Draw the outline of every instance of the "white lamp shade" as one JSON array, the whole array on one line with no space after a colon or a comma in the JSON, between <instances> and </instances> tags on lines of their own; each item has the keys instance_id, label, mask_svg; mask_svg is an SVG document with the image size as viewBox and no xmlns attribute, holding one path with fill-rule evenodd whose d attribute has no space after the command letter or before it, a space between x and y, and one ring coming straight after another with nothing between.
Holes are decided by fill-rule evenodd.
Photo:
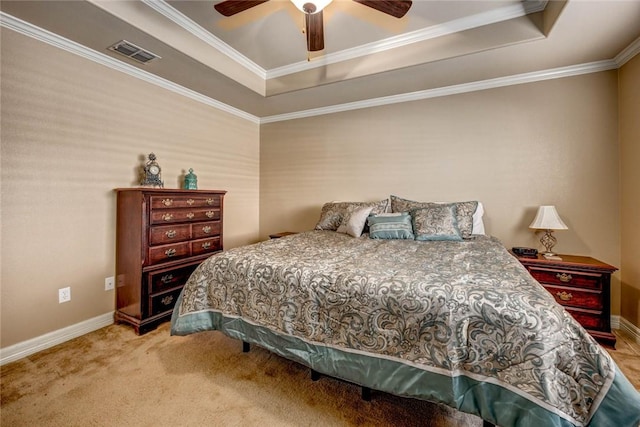
<instances>
[{"instance_id":1,"label":"white lamp shade","mask_svg":"<svg viewBox=\"0 0 640 427\"><path fill-rule=\"evenodd\" d=\"M533 229L560 230L567 230L568 228L559 216L556 210L555 206L546 205L548 206L541 206L539 207L535 218L529 227Z\"/></svg>"},{"instance_id":2,"label":"white lamp shade","mask_svg":"<svg viewBox=\"0 0 640 427\"><path fill-rule=\"evenodd\" d=\"M317 13L323 10L327 5L331 3L332 0L291 0L294 5L301 11L305 13ZM306 11L304 6L308 4L314 5L315 9L313 12Z\"/></svg>"}]
</instances>

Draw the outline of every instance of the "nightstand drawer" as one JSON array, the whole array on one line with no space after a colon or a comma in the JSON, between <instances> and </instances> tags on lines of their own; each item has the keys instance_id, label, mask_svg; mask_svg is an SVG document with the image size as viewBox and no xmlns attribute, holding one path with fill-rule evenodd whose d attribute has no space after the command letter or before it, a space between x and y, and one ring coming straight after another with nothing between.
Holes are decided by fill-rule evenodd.
<instances>
[{"instance_id":1,"label":"nightstand drawer","mask_svg":"<svg viewBox=\"0 0 640 427\"><path fill-rule=\"evenodd\" d=\"M601 289L601 280L602 274L597 273L581 272L566 270L546 268L534 266L527 267L531 275L542 284L545 284L576 287L592 289Z\"/></svg>"},{"instance_id":2,"label":"nightstand drawer","mask_svg":"<svg viewBox=\"0 0 640 427\"><path fill-rule=\"evenodd\" d=\"M603 330L605 327L605 323L602 316L602 312L598 311L583 310L566 307L566 309L585 329L598 330Z\"/></svg>"},{"instance_id":3,"label":"nightstand drawer","mask_svg":"<svg viewBox=\"0 0 640 427\"><path fill-rule=\"evenodd\" d=\"M553 295L557 302L564 306L571 307L576 307L597 310L603 310L603 297L601 292L597 291L592 291L576 288L545 285L542 285Z\"/></svg>"}]
</instances>

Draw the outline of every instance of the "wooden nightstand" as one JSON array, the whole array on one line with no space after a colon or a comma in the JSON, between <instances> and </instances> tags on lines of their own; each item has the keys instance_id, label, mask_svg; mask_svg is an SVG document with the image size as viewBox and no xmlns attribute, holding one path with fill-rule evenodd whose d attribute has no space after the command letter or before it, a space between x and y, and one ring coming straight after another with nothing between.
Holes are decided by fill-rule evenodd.
<instances>
[{"instance_id":1,"label":"wooden nightstand","mask_svg":"<svg viewBox=\"0 0 640 427\"><path fill-rule=\"evenodd\" d=\"M285 231L286 232L282 232L271 234L269 236L270 239L275 239L287 236L290 235L297 234L299 233L295 232Z\"/></svg>"},{"instance_id":2,"label":"wooden nightstand","mask_svg":"<svg viewBox=\"0 0 640 427\"><path fill-rule=\"evenodd\" d=\"M535 258L517 257L535 279L542 284L567 311L595 338L600 342L615 347L616 337L611 333L610 322L610 275L618 269L591 257L566 255L557 255L563 260L549 260L540 254Z\"/></svg>"}]
</instances>

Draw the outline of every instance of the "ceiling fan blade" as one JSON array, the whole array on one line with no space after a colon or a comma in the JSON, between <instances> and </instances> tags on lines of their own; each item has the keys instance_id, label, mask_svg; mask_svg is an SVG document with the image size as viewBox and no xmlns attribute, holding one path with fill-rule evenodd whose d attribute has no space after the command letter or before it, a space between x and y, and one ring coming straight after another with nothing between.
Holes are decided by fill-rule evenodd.
<instances>
[{"instance_id":1,"label":"ceiling fan blade","mask_svg":"<svg viewBox=\"0 0 640 427\"><path fill-rule=\"evenodd\" d=\"M353 0L356 2L397 18L402 18L408 11L412 5L412 1L408 0Z\"/></svg>"},{"instance_id":2,"label":"ceiling fan blade","mask_svg":"<svg viewBox=\"0 0 640 427\"><path fill-rule=\"evenodd\" d=\"M213 7L221 14L228 17L236 14L261 4L266 2L270 0L227 0L217 4Z\"/></svg>"},{"instance_id":3,"label":"ceiling fan blade","mask_svg":"<svg viewBox=\"0 0 640 427\"><path fill-rule=\"evenodd\" d=\"M323 17L322 11L313 14L305 13L306 34L307 42L307 50L311 52L314 51L319 51L324 49L324 40Z\"/></svg>"}]
</instances>

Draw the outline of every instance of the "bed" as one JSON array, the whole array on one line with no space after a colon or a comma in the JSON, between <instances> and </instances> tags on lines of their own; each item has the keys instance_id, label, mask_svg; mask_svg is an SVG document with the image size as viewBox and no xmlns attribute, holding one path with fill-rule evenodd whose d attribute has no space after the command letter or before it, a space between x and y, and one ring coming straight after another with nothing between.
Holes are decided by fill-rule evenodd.
<instances>
[{"instance_id":1,"label":"bed","mask_svg":"<svg viewBox=\"0 0 640 427\"><path fill-rule=\"evenodd\" d=\"M371 228L360 237L331 229L354 219L358 210L344 211L326 227L234 249L210 257L197 268L187 282L173 311L171 334L184 335L216 329L233 338L258 345L318 372L381 391L445 404L499 426L638 426L640 422L640 396L614 363L608 354L554 299L494 237L470 233L473 220L469 216L465 238L448 238L446 227L429 231L442 237L437 239L397 238L370 238L380 230L372 220L373 207L365 215ZM415 232L420 212L410 209L411 227ZM407 229L387 227L386 232L398 237ZM319 225L327 224L324 207ZM396 211L408 208L397 204Z\"/></svg>"}]
</instances>

